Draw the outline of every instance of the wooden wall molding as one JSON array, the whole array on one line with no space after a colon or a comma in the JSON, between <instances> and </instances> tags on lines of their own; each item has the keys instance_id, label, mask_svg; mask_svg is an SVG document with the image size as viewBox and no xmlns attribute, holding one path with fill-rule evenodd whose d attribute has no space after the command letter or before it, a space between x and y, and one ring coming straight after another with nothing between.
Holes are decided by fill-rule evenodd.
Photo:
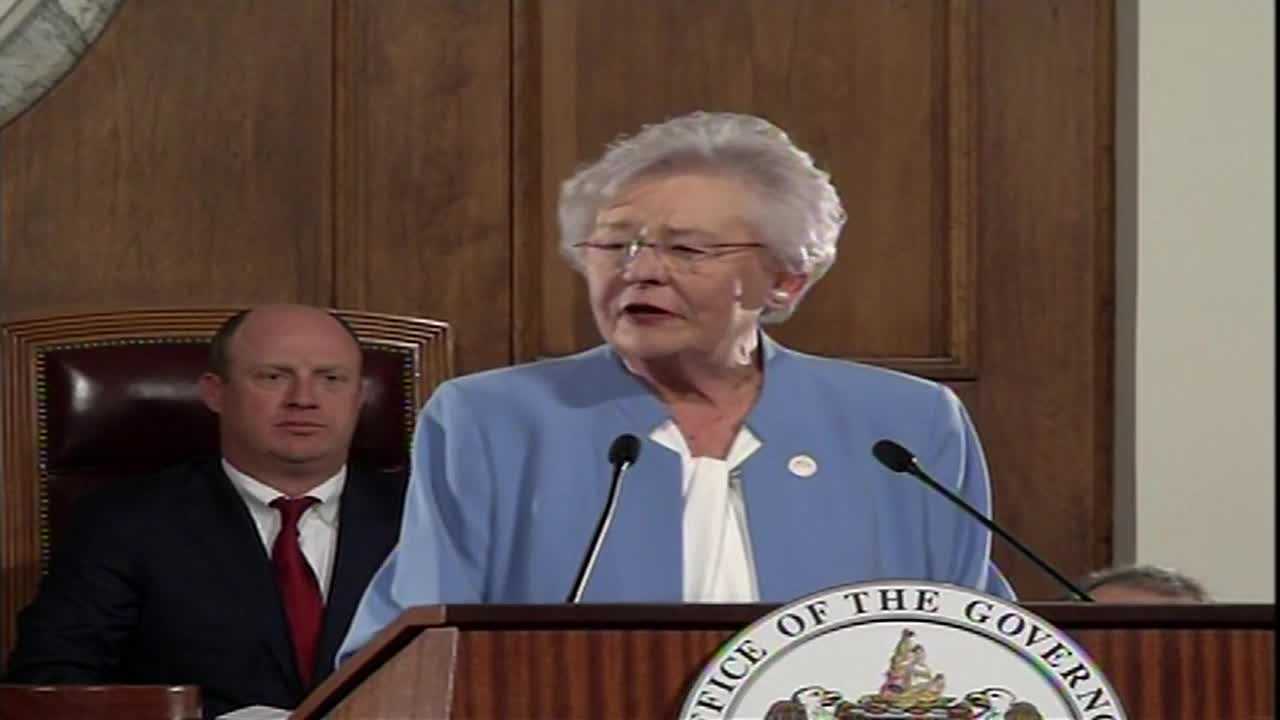
<instances>
[{"instance_id":1,"label":"wooden wall molding","mask_svg":"<svg viewBox=\"0 0 1280 720\"><path fill-rule=\"evenodd\" d=\"M946 236L947 272L944 278L947 300L945 318L946 351L935 356L919 357L858 357L854 358L926 377L942 380L977 380L979 370L978 259L978 171L976 150L978 141L977 97L979 36L978 18L973 6L975 0L948 0L946 7L946 111L943 115L948 171L946 186Z\"/></svg>"}]
</instances>

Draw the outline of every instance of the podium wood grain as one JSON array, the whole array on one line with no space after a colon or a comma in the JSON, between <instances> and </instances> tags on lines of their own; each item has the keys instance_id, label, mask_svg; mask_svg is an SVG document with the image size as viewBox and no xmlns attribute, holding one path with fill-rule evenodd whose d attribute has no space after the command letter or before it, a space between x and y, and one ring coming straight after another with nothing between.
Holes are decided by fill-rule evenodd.
<instances>
[{"instance_id":1,"label":"podium wood grain","mask_svg":"<svg viewBox=\"0 0 1280 720\"><path fill-rule=\"evenodd\" d=\"M728 638L771 610L772 606L621 606L437 607L412 609L317 690L296 712L294 718L364 718L375 717L477 719L482 718L674 718L693 679ZM1274 605L1097 606L1045 603L1026 606L1073 637L1103 671L1119 695L1131 720L1261 719L1274 717Z\"/></svg>"}]
</instances>

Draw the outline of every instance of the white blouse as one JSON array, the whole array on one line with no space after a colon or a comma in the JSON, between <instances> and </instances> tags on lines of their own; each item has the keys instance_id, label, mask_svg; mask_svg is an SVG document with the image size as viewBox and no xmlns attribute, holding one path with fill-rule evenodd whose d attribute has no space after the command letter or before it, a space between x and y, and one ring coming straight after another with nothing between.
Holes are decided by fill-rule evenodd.
<instances>
[{"instance_id":1,"label":"white blouse","mask_svg":"<svg viewBox=\"0 0 1280 720\"><path fill-rule=\"evenodd\" d=\"M758 602L759 594L750 544L741 479L741 466L762 444L745 425L740 429L726 458L693 457L681 432L674 422L669 420L652 432L649 438L680 455L682 466L684 507L683 512L683 599L688 602Z\"/></svg>"}]
</instances>

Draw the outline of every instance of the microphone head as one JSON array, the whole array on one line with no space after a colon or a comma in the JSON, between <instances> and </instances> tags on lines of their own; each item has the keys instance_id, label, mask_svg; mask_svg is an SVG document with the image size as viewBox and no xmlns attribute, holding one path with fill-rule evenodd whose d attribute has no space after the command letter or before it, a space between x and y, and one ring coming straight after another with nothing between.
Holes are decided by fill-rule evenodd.
<instances>
[{"instance_id":1,"label":"microphone head","mask_svg":"<svg viewBox=\"0 0 1280 720\"><path fill-rule=\"evenodd\" d=\"M914 455L904 447L890 440L882 439L873 445L872 452L876 459L892 471L900 473L909 471L916 462Z\"/></svg>"},{"instance_id":2,"label":"microphone head","mask_svg":"<svg viewBox=\"0 0 1280 720\"><path fill-rule=\"evenodd\" d=\"M626 464L630 465L635 463L640 452L641 444L638 438L631 434L621 434L613 441L609 449L608 456L609 462L616 467Z\"/></svg>"}]
</instances>

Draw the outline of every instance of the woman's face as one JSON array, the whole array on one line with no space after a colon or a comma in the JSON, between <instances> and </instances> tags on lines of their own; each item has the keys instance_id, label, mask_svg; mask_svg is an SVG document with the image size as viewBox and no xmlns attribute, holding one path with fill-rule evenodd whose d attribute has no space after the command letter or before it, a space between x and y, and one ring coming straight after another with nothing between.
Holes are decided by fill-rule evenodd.
<instances>
[{"instance_id":1,"label":"woman's face","mask_svg":"<svg viewBox=\"0 0 1280 720\"><path fill-rule=\"evenodd\" d=\"M594 230L581 249L592 310L601 335L627 359L641 361L676 356L729 357L739 343L751 340L770 292L777 283L803 283L803 276L782 271L746 221L757 202L753 191L739 180L710 174L686 174L639 180L623 188L614 200L599 212Z\"/></svg>"}]
</instances>

